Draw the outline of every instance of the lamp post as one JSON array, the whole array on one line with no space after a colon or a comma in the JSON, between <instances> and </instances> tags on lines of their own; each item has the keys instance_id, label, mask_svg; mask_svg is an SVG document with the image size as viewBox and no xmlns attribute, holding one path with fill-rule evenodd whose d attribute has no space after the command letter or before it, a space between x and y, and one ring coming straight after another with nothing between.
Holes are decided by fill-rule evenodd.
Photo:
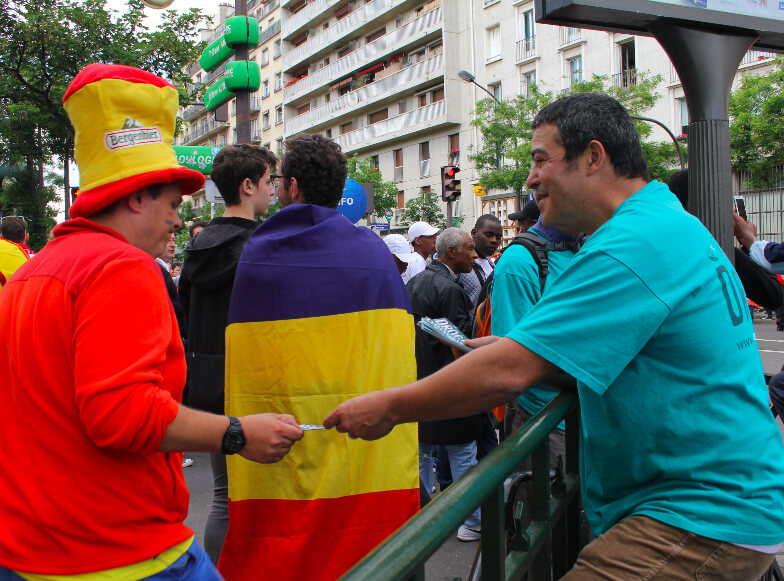
<instances>
[{"instance_id":1,"label":"lamp post","mask_svg":"<svg viewBox=\"0 0 784 581\"><path fill-rule=\"evenodd\" d=\"M484 86L476 82L475 77L472 73L464 70L460 70L457 74L461 79L478 87L484 91L497 102L500 102L498 98Z\"/></svg>"}]
</instances>

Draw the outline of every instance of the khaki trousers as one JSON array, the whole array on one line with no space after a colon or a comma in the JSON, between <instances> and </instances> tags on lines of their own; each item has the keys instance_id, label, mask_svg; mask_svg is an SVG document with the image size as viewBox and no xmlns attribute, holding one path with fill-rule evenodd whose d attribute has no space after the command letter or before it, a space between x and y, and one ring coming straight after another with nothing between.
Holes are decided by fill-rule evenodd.
<instances>
[{"instance_id":1,"label":"khaki trousers","mask_svg":"<svg viewBox=\"0 0 784 581\"><path fill-rule=\"evenodd\" d=\"M755 581L768 569L775 556L739 547L730 543L713 540L670 526L645 516L632 516L621 521L582 550L573 569L561 579L568 581L597 580L630 581L655 579L659 581L702 580Z\"/></svg>"}]
</instances>

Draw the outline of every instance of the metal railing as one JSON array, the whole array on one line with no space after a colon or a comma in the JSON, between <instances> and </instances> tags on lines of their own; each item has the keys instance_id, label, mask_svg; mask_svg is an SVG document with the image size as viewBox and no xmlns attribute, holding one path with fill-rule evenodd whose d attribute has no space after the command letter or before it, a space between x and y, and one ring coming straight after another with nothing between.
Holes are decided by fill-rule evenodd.
<instances>
[{"instance_id":1,"label":"metal railing","mask_svg":"<svg viewBox=\"0 0 784 581\"><path fill-rule=\"evenodd\" d=\"M766 61L774 58L778 55L772 52L756 50L753 49L748 51L744 56L740 64L743 65L747 65L761 61Z\"/></svg>"},{"instance_id":2,"label":"metal railing","mask_svg":"<svg viewBox=\"0 0 784 581\"><path fill-rule=\"evenodd\" d=\"M536 56L536 36L532 36L527 38L517 41L517 61L521 61Z\"/></svg>"},{"instance_id":3,"label":"metal railing","mask_svg":"<svg viewBox=\"0 0 784 581\"><path fill-rule=\"evenodd\" d=\"M481 503L481 578L494 581L520 579L526 572L530 581L558 579L571 568L583 543L580 527L580 506L578 458L579 412L576 392L563 392L495 450L429 504L343 576L342 581L424 580L424 563L453 533L468 515ZM507 543L504 482L530 455L533 466L531 506L515 505L512 518L522 532L513 534ZM556 467L554 477L549 471L549 434L566 417L566 470ZM526 510L530 517L530 526L523 528Z\"/></svg>"},{"instance_id":4,"label":"metal railing","mask_svg":"<svg viewBox=\"0 0 784 581\"><path fill-rule=\"evenodd\" d=\"M637 76L636 69L628 69L619 73L613 74L611 78L612 84L615 87L624 88L638 84L637 83Z\"/></svg>"},{"instance_id":5,"label":"metal railing","mask_svg":"<svg viewBox=\"0 0 784 581\"><path fill-rule=\"evenodd\" d=\"M560 32L560 42L562 46L568 44L578 41L582 39L582 29L578 28L570 27L561 27Z\"/></svg>"}]
</instances>

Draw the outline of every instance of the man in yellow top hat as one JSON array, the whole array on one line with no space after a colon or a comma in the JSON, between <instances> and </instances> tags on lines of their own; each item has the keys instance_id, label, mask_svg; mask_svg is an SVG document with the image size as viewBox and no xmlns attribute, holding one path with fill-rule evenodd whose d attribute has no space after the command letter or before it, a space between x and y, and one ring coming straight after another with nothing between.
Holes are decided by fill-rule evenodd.
<instances>
[{"instance_id":1,"label":"man in yellow top hat","mask_svg":"<svg viewBox=\"0 0 784 581\"><path fill-rule=\"evenodd\" d=\"M75 129L75 157L81 173L81 192L69 211L72 219L54 229L54 238L35 259L22 266L0 295L0 378L0 436L5 452L0 490L0 579L94 579L97 572L101 579L220 579L184 522L189 501L181 467L183 451L225 452L258 462L278 462L303 433L291 415L263 414L234 418L192 410L180 404L185 377L185 359L175 317L154 257L161 254L171 233L182 226L176 211L182 196L202 188L204 176L178 165L171 145L178 95L170 84L153 74L120 65L89 65L78 74L64 95L64 106Z\"/></svg>"}]
</instances>

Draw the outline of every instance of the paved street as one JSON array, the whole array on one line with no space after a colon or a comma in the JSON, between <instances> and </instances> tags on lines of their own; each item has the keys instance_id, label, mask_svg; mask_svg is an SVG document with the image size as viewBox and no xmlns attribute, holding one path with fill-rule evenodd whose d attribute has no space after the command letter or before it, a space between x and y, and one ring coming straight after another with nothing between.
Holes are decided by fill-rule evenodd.
<instances>
[{"instance_id":1,"label":"paved street","mask_svg":"<svg viewBox=\"0 0 784 581\"><path fill-rule=\"evenodd\" d=\"M189 515L185 523L193 529L199 542L203 543L204 526L211 501L211 475L207 454L188 454L194 461L194 465L184 470L187 482L191 495ZM429 561L425 568L428 581L451 581L458 577L466 580L479 543L461 543L453 536ZM755 329L764 371L770 374L778 372L784 363L784 332L777 332L775 321L769 320L755 320ZM784 566L784 555L779 555L780 565Z\"/></svg>"}]
</instances>

